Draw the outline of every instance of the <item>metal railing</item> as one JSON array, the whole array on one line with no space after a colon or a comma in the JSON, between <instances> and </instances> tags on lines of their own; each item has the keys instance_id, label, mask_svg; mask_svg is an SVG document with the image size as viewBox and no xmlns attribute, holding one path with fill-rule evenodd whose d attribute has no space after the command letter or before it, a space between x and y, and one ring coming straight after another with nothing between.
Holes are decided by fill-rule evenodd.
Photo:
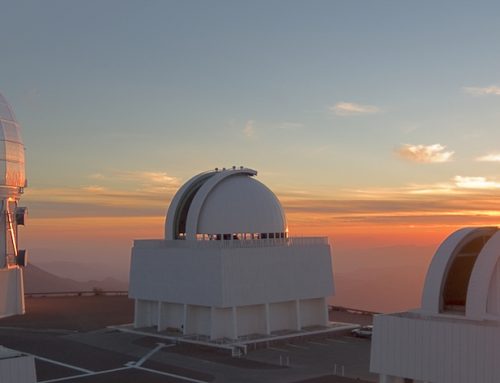
<instances>
[{"instance_id":1,"label":"metal railing","mask_svg":"<svg viewBox=\"0 0 500 383\"><path fill-rule=\"evenodd\" d=\"M134 240L134 246L144 248L155 248L159 247L174 248L241 248L264 247L296 246L329 245L328 237L288 237L290 238L268 239L229 240L158 240L154 239L146 240Z\"/></svg>"}]
</instances>

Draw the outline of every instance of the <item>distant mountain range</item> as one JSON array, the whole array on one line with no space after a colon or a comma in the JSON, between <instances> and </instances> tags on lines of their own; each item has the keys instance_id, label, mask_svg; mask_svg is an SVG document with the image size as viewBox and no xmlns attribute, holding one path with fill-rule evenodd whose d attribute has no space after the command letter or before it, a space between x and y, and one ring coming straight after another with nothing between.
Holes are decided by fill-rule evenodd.
<instances>
[{"instance_id":1,"label":"distant mountain range","mask_svg":"<svg viewBox=\"0 0 500 383\"><path fill-rule=\"evenodd\" d=\"M28 264L28 266L24 268L24 273L25 293L37 293L58 292L81 291L91 291L95 288L99 288L108 291L124 291L128 290L128 283L112 278L105 278L101 280L78 281L68 278L64 278L43 270L43 269L32 264Z\"/></svg>"},{"instance_id":2,"label":"distant mountain range","mask_svg":"<svg viewBox=\"0 0 500 383\"><path fill-rule=\"evenodd\" d=\"M129 260L124 258L119 261L112 261L109 259L98 261L93 261L81 259L60 259L54 260L47 257L42 257L40 251L34 251L30 253L30 262L32 262L38 267L44 270L61 277L71 279L77 281L100 280L110 277L114 278L118 280L127 281L129 276Z\"/></svg>"},{"instance_id":3,"label":"distant mountain range","mask_svg":"<svg viewBox=\"0 0 500 383\"><path fill-rule=\"evenodd\" d=\"M428 266L437 246L399 246L357 249L340 248L333 245L333 263L335 287L335 296L329 299L329 303L334 305L380 312L390 312L406 310L420 306L421 293ZM107 290L121 291L128 290L127 276L128 264L104 263L87 263L72 261L45 261L41 260L35 264L29 264L25 269L25 289L26 293L46 292L90 291L95 287Z\"/></svg>"}]
</instances>

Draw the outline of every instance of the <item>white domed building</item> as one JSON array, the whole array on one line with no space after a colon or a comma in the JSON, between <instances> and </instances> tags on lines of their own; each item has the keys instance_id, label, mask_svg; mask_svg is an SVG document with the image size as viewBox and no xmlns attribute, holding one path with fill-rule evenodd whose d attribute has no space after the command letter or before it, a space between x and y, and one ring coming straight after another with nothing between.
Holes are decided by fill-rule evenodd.
<instances>
[{"instance_id":1,"label":"white domed building","mask_svg":"<svg viewBox=\"0 0 500 383\"><path fill-rule=\"evenodd\" d=\"M380 374L380 382L386 383L407 382L451 383L485 383L500 382L500 367L498 360L500 351L500 232L497 227L462 228L449 236L438 248L429 267L425 281L422 297L421 308L408 312L375 316L371 356L371 371Z\"/></svg>"},{"instance_id":2,"label":"white domed building","mask_svg":"<svg viewBox=\"0 0 500 383\"><path fill-rule=\"evenodd\" d=\"M10 106L0 93L0 206L2 219L0 219L0 292L0 317L24 313L24 299L23 276L21 268L26 263L26 254L24 250L20 250L18 244L18 225L24 225L25 208L18 207L18 202L26 185L24 147L20 133L20 127Z\"/></svg>"},{"instance_id":3,"label":"white domed building","mask_svg":"<svg viewBox=\"0 0 500 383\"><path fill-rule=\"evenodd\" d=\"M18 225L24 225L26 208L17 206L26 185L24 147L20 132L20 127L10 106L0 92L0 208L1 212L0 227L0 318L25 313L24 301L23 268L26 263L26 251L19 249L18 238ZM23 353L0 346L0 382L21 383L36 383L35 363L34 357Z\"/></svg>"},{"instance_id":4,"label":"white domed building","mask_svg":"<svg viewBox=\"0 0 500 383\"><path fill-rule=\"evenodd\" d=\"M129 296L135 300L134 328L155 327L158 331L175 330L186 335L195 334L213 341L222 338L235 340L250 335L270 336L284 330L300 331L315 326L327 326L328 315L326 298L334 293L330 248L327 238L289 238L285 214L279 201L272 191L253 177L258 173L252 169L234 167L228 170L218 170L202 173L192 178L182 186L171 201L165 224L165 238L160 240L136 240L132 251Z\"/></svg>"}]
</instances>

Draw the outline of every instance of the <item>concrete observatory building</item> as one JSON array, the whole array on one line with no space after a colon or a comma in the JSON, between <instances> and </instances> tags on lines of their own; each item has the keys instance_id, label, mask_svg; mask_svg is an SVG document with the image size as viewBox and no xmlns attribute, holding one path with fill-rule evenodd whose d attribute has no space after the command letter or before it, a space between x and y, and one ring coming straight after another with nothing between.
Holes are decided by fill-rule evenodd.
<instances>
[{"instance_id":1,"label":"concrete observatory building","mask_svg":"<svg viewBox=\"0 0 500 383\"><path fill-rule=\"evenodd\" d=\"M20 127L10 106L0 92L0 198L1 202L0 235L0 318L13 315L24 314L24 291L22 267L26 264L26 250L20 250L18 244L18 225L24 225L26 209L17 205L26 185L24 147L20 133ZM36 378L34 357L0 346L0 382L23 383L36 383Z\"/></svg>"},{"instance_id":2,"label":"concrete observatory building","mask_svg":"<svg viewBox=\"0 0 500 383\"><path fill-rule=\"evenodd\" d=\"M135 300L134 328L155 326L157 330L176 330L186 335L195 334L214 340L223 338L236 340L241 337L252 335L270 336L284 330L300 331L317 326L327 326L328 318L326 298L334 293L330 248L327 238L289 238L285 214L277 197L264 185L255 179L257 172L251 169L233 167L232 169L208 171L195 176L183 185L175 195L168 210L165 226L165 238L158 240L135 240L132 253L129 296Z\"/></svg>"},{"instance_id":3,"label":"concrete observatory building","mask_svg":"<svg viewBox=\"0 0 500 383\"><path fill-rule=\"evenodd\" d=\"M422 296L421 308L408 312L375 316L370 371L380 374L380 383L418 382L439 383L487 383L500 382L500 366L499 362L500 350L500 230L496 227L462 228L449 236L440 246L436 252L428 269Z\"/></svg>"},{"instance_id":4,"label":"concrete observatory building","mask_svg":"<svg viewBox=\"0 0 500 383\"><path fill-rule=\"evenodd\" d=\"M20 250L18 244L18 225L24 225L26 209L17 205L26 184L24 147L20 133L20 127L11 108L4 97L0 93L0 205L1 211L0 230L0 317L24 313L24 298L23 275L20 267L25 265L26 255L25 250Z\"/></svg>"}]
</instances>

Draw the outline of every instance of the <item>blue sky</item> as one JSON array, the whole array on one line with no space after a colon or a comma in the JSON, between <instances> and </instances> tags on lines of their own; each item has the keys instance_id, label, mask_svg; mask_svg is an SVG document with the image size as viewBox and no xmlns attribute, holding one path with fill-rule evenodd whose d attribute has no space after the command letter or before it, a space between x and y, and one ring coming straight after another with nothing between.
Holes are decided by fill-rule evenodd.
<instances>
[{"instance_id":1,"label":"blue sky","mask_svg":"<svg viewBox=\"0 0 500 383\"><path fill-rule=\"evenodd\" d=\"M489 86L498 83L500 11L494 3L480 5L449 2L280 1L244 2L138 1L43 1L16 1L3 3L0 27L2 56L0 86L16 110L24 129L31 183L43 185L80 185L83 177L109 169L163 171L183 177L208 166L241 163L266 171L284 174L282 182L301 182L294 169L312 174L300 176L309 182L343 185L399 184L414 181L433 181L456 174L456 170L421 170L398 162L393 150L403 143L431 145L438 142L457 152L455 163L472 170L469 161L485 151L496 151L498 112L496 97L472 97L461 88ZM347 118L330 113L329 107L341 101L377 107L381 112ZM252 127L252 138L241 134L248 122ZM317 180L327 170L333 180ZM381 167L386 170L375 177L373 173ZM348 162L348 171L339 170Z\"/></svg>"},{"instance_id":2,"label":"blue sky","mask_svg":"<svg viewBox=\"0 0 500 383\"><path fill-rule=\"evenodd\" d=\"M2 1L0 17L0 89L13 106L22 125L26 147L29 185L25 198L38 230L67 227L49 219L84 216L104 220L108 217L156 217L154 233L161 233L161 218L174 191L192 174L218 166L244 165L259 170L259 178L277 192L285 206L293 229L304 231L310 227L331 236L361 221L379 237L384 229L388 243L392 229L384 224L440 228L439 236L461 224L496 224L500 214L498 169L500 133L500 5L495 2L309 1L42 1ZM85 251L99 255L99 250L85 247L94 233L89 222L84 237L71 239ZM126 249L133 238L146 235L147 229L138 233L127 227ZM42 246L32 233L32 247ZM353 228L348 241L357 242ZM420 242L419 231L412 241ZM116 219L108 224L116 229Z\"/></svg>"}]
</instances>

